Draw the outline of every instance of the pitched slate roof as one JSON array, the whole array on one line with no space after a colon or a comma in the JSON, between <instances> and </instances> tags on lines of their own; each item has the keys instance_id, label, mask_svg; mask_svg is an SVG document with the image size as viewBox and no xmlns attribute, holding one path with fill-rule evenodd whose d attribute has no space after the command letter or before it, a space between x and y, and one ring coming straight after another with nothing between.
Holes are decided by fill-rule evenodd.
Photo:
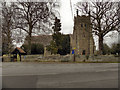
<instances>
[{"instance_id":1,"label":"pitched slate roof","mask_svg":"<svg viewBox=\"0 0 120 90\"><path fill-rule=\"evenodd\" d=\"M31 41L31 43L39 43L45 46L49 45L51 41L52 39L53 41L52 36L53 35L41 35L37 36L32 36ZM27 37L25 42L26 44L27 42L26 43L27 39Z\"/></svg>"}]
</instances>

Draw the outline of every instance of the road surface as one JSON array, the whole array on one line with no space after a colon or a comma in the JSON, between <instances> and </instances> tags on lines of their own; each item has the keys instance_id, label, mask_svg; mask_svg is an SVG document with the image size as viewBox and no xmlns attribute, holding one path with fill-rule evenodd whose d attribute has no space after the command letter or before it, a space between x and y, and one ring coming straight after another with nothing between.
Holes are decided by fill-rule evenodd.
<instances>
[{"instance_id":1,"label":"road surface","mask_svg":"<svg viewBox=\"0 0 120 90\"><path fill-rule=\"evenodd\" d=\"M3 75L2 78L3 79L2 86L4 88L117 88L118 86L118 64L116 63L46 63L28 62L12 62L10 63L4 62L2 65L3 70L2 75Z\"/></svg>"}]
</instances>

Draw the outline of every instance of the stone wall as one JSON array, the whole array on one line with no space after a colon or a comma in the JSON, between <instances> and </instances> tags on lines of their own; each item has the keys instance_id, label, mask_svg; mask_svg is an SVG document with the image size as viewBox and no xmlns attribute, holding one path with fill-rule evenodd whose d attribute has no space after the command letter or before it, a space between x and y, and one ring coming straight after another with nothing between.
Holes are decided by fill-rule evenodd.
<instances>
[{"instance_id":1,"label":"stone wall","mask_svg":"<svg viewBox=\"0 0 120 90\"><path fill-rule=\"evenodd\" d=\"M83 61L84 62L88 61L89 62L118 62L119 59L120 58L113 55L107 55L93 56L88 56L82 55L80 56L76 56L76 61L79 62Z\"/></svg>"},{"instance_id":2,"label":"stone wall","mask_svg":"<svg viewBox=\"0 0 120 90\"><path fill-rule=\"evenodd\" d=\"M74 56L72 55L67 55L63 56L57 55L51 55L44 57L44 55L24 55L26 56L22 56L22 62L36 62L34 61L42 62L52 62L50 61L55 62L73 62L74 58ZM75 57L75 61L78 62L118 62L118 61L120 58L120 57L119 57L112 55L108 55L94 56L90 56L80 55L76 55ZM10 58L6 57L3 57L4 61L6 62L10 61Z\"/></svg>"}]
</instances>

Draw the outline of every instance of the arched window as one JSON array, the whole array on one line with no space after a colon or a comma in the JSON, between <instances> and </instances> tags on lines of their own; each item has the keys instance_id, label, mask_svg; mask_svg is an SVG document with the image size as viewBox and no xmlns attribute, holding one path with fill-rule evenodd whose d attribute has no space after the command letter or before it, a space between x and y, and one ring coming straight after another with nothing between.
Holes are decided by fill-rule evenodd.
<instances>
[{"instance_id":1,"label":"arched window","mask_svg":"<svg viewBox=\"0 0 120 90\"><path fill-rule=\"evenodd\" d=\"M81 27L83 27L83 24L81 24Z\"/></svg>"},{"instance_id":2,"label":"arched window","mask_svg":"<svg viewBox=\"0 0 120 90\"><path fill-rule=\"evenodd\" d=\"M83 31L83 37L85 37L85 33Z\"/></svg>"}]
</instances>

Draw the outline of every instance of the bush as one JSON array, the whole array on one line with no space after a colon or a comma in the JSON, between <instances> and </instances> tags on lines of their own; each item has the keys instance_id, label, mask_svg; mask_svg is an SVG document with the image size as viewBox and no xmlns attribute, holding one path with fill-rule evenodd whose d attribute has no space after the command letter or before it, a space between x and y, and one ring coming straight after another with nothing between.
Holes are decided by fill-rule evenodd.
<instances>
[{"instance_id":1,"label":"bush","mask_svg":"<svg viewBox=\"0 0 120 90\"><path fill-rule=\"evenodd\" d=\"M41 44L37 43L33 43L32 45L31 43L31 54L44 54L44 46ZM28 45L24 44L23 46L22 44L22 48L23 48L25 52L28 52Z\"/></svg>"},{"instance_id":2,"label":"bush","mask_svg":"<svg viewBox=\"0 0 120 90\"><path fill-rule=\"evenodd\" d=\"M110 48L107 44L103 44L103 55L110 54L111 53L111 49Z\"/></svg>"},{"instance_id":3,"label":"bush","mask_svg":"<svg viewBox=\"0 0 120 90\"><path fill-rule=\"evenodd\" d=\"M112 44L111 51L111 53L117 55L115 54L119 54L120 56L120 44L114 44L116 43Z\"/></svg>"}]
</instances>

